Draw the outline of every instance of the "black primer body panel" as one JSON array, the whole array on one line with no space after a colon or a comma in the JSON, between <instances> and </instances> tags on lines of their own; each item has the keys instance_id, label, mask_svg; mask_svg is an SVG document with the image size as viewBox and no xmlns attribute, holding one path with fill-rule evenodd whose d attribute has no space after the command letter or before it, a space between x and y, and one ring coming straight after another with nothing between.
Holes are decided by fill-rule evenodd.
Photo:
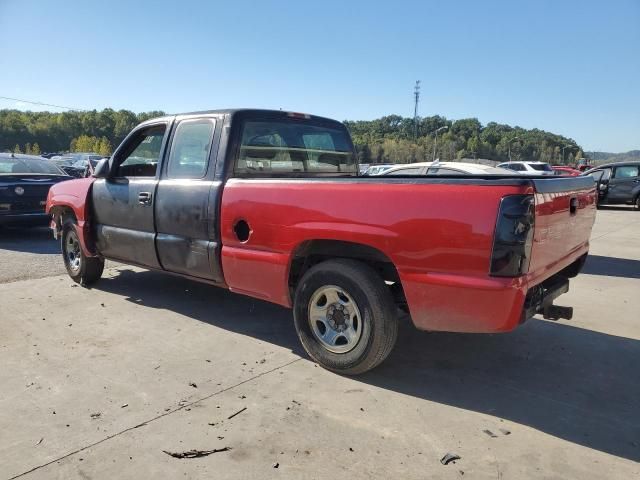
<instances>
[{"instance_id":1,"label":"black primer body panel","mask_svg":"<svg viewBox=\"0 0 640 480\"><path fill-rule=\"evenodd\" d=\"M155 233L153 211L153 206L140 204L138 195L142 192L149 192L153 195L158 181L152 178L125 178L112 180L97 179L92 186L92 201L96 234L97 248L105 257L119 259L124 261L154 268L160 268L155 249Z\"/></svg>"},{"instance_id":2,"label":"black primer body panel","mask_svg":"<svg viewBox=\"0 0 640 480\"><path fill-rule=\"evenodd\" d=\"M216 253L218 249L216 226L218 220L215 210L209 208L211 203L215 204L223 183L205 180L161 180L157 192L156 213L157 243L158 255L163 269L170 271L213 280L219 282L223 281Z\"/></svg>"}]
</instances>

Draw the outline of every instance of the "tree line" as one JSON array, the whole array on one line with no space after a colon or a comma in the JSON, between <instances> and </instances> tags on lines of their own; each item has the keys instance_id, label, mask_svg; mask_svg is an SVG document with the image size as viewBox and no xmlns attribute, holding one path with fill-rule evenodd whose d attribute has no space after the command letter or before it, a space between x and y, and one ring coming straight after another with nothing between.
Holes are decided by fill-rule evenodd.
<instances>
[{"instance_id":1,"label":"tree line","mask_svg":"<svg viewBox=\"0 0 640 480\"><path fill-rule=\"evenodd\" d=\"M476 118L449 120L442 116L434 116L419 118L416 125L413 119L395 115L389 115L376 120L366 121L344 121L351 133L361 163L408 163L426 161L438 158L442 161L453 161L463 159L483 159L501 162L509 160L509 151L512 160L541 161L556 164L562 163L571 164L584 157L583 149L572 139L538 129L526 129L493 122L484 125Z\"/></svg>"},{"instance_id":2,"label":"tree line","mask_svg":"<svg viewBox=\"0 0 640 480\"><path fill-rule=\"evenodd\" d=\"M581 147L572 139L538 129L524 129L494 122L484 125L476 118L449 120L441 115L419 118L417 124L410 118L393 115L369 121L344 121L350 131L361 163L406 163L431 160L435 158L445 161L468 158L508 161L510 151L512 160L543 161L553 163L573 163L584 155ZM126 110L114 110L108 108L100 111L71 111L60 113L11 110L0 110L0 151L26 151L29 144L30 153L78 151L91 151L107 156L139 122L165 114L160 111L136 113Z\"/></svg>"},{"instance_id":3,"label":"tree line","mask_svg":"<svg viewBox=\"0 0 640 480\"><path fill-rule=\"evenodd\" d=\"M0 151L15 151L17 146L24 153L27 143L32 147L37 144L40 152L90 151L105 155L110 154L113 146L117 146L134 127L141 122L164 114L163 112L155 111L136 114L128 110L115 110L111 109L84 111L72 111L60 113L22 111L5 109L0 111Z\"/></svg>"}]
</instances>

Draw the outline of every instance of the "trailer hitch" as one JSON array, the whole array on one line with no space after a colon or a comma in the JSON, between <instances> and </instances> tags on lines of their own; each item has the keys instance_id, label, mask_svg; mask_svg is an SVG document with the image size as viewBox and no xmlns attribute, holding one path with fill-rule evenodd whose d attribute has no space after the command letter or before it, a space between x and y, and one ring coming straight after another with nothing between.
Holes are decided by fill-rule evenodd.
<instances>
[{"instance_id":1,"label":"trailer hitch","mask_svg":"<svg viewBox=\"0 0 640 480\"><path fill-rule=\"evenodd\" d=\"M551 305L544 306L542 310L543 318L546 319L555 321L561 319L571 320L573 315L573 307L569 307L561 306L550 304Z\"/></svg>"}]
</instances>

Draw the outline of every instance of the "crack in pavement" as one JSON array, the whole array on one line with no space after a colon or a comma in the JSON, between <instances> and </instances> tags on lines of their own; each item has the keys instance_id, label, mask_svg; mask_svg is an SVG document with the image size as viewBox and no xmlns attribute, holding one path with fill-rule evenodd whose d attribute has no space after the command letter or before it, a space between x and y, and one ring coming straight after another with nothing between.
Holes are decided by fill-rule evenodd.
<instances>
[{"instance_id":1,"label":"crack in pavement","mask_svg":"<svg viewBox=\"0 0 640 480\"><path fill-rule=\"evenodd\" d=\"M229 391L242 385L291 365L303 359L300 357L286 363L242 381L238 383L207 395L191 402L180 405L174 409L168 411L137 424L105 437L95 442L77 449L45 463L34 467L26 471L9 478L6 480L14 480L24 476L37 470L69 457L88 449L103 443L111 439L170 415L220 394Z\"/></svg>"}]
</instances>

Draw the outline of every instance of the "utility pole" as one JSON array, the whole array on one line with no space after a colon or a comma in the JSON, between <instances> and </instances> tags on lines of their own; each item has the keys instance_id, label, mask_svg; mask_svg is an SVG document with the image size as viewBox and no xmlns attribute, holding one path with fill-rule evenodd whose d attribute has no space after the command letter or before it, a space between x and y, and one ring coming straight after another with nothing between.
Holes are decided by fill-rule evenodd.
<instances>
[{"instance_id":1,"label":"utility pole","mask_svg":"<svg viewBox=\"0 0 640 480\"><path fill-rule=\"evenodd\" d=\"M420 80L417 80L414 87L414 140L417 140L418 130L418 107L420 92Z\"/></svg>"},{"instance_id":2,"label":"utility pole","mask_svg":"<svg viewBox=\"0 0 640 480\"><path fill-rule=\"evenodd\" d=\"M444 126L437 129L433 132L430 133L435 133L435 136L433 154L432 160L434 163L436 159L437 141L438 132L443 131L448 129L448 126Z\"/></svg>"}]
</instances>

